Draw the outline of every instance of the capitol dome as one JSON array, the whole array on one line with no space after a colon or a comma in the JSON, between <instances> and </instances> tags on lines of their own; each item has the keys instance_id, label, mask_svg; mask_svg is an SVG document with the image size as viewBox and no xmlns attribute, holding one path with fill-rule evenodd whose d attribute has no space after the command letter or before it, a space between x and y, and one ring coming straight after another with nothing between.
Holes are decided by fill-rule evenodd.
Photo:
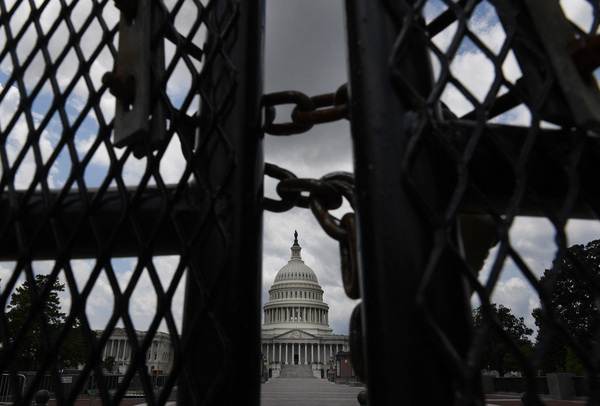
<instances>
[{"instance_id":1,"label":"capitol dome","mask_svg":"<svg viewBox=\"0 0 600 406\"><path fill-rule=\"evenodd\" d=\"M264 318L263 333L279 334L294 329L300 329L311 334L331 334L332 330L328 324L328 313L329 307L323 300L323 290L319 284L315 272L303 262L300 253L302 249L298 242L298 235L295 231L294 242L291 248L291 257L287 264L279 270L269 291L269 300L264 306Z\"/></svg>"}]
</instances>

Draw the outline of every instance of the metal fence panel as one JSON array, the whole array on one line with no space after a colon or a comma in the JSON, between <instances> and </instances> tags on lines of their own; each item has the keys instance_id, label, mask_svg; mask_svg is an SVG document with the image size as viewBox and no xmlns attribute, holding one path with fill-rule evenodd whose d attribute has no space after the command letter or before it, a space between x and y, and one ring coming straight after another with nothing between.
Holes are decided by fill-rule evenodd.
<instances>
[{"instance_id":1,"label":"metal fence panel","mask_svg":"<svg viewBox=\"0 0 600 406\"><path fill-rule=\"evenodd\" d=\"M117 1L85 1L0 1L0 131L1 135L0 230L3 287L0 296L4 312L0 319L0 368L14 378L20 368L18 356L30 350L25 339L33 331L43 349L32 358L38 372L14 404L27 404L48 372L59 404L72 403L93 375L103 404L118 404L136 378L150 404L164 404L177 384L181 403L206 404L258 401L262 172L261 122L263 1ZM131 361L115 393L101 366L103 349L116 325L125 328L131 347ZM174 366L164 385L165 389L156 398L145 357L159 328L169 332L175 352ZM86 353L83 370L69 391L61 390L62 352L67 345L71 328L79 324ZM24 281L29 282L31 306L20 327L7 318L13 294ZM66 287L60 298L67 300L65 320L57 328L42 308L53 293L49 286L57 281ZM134 313L142 293L153 310L141 329ZM92 313L105 312L100 336L92 330ZM34 288L38 275L49 275L46 288ZM246 374L243 391L234 377ZM183 291L186 295L183 318L179 315ZM138 340L138 329L148 330L144 338ZM102 292L108 293L101 305L96 300Z\"/></svg>"},{"instance_id":2,"label":"metal fence panel","mask_svg":"<svg viewBox=\"0 0 600 406\"><path fill-rule=\"evenodd\" d=\"M3 313L0 319L0 368L6 373L14 404L28 404L41 384L52 387L59 404L71 404L92 378L104 404L118 404L133 386L142 390L149 404L165 404L176 386L181 404L259 403L260 270L263 157L261 119L263 1L117 1L68 2L62 1L0 1L0 237ZM485 324L475 331L471 310L474 303L490 305L507 265L541 297L540 335L533 354L524 354L508 336L503 336L526 375L528 392L535 393L535 376L558 333L586 370L589 405L598 401L597 334L592 337L593 348L582 346L558 320L551 298L556 284L540 285L540 271L532 268L510 238L523 215L541 218L552 231L555 263L568 263L598 300L600 290L594 269L568 255L567 220L598 219L600 159L597 76L593 76L600 13L598 3L582 0L591 13L584 28L565 17L559 2L500 0L346 1L350 83L329 97L336 120L350 115L353 136L356 190L348 173L323 177L356 204L358 226L355 235L353 214L339 221L323 215L317 192L308 203L295 188L273 211L283 211L298 204L310 207L340 239L348 270L360 259L360 293L353 274L344 274L347 293L361 298L363 340L352 352L364 349L371 404L397 404L399 386L407 404L484 404L480 375L483 348L492 331L502 335L502 327L487 309ZM116 383L102 369L102 355L113 330L122 325L131 345L130 365ZM158 329L167 329L175 352L173 367L158 393L146 362ZM61 372L75 325L85 348L83 370L65 389ZM63 284L66 313L54 322L45 306L53 301L53 283ZM138 339L137 302L147 292L153 310L144 325L147 335ZM16 293L28 295L28 306L18 323L10 313ZM500 32L491 43L477 26L483 13ZM21 355L37 370L31 382L20 384ZM477 55L477 69L490 77L466 74L461 65L470 54ZM100 308L106 313L101 334L92 331L92 314ZM265 110L265 121L273 120L274 100ZM185 291L182 317L176 308ZM46 285L36 286L39 275L46 275ZM295 178L271 168L276 177ZM489 267L480 270L489 253ZM104 291L104 303L95 300Z\"/></svg>"},{"instance_id":3,"label":"metal fence panel","mask_svg":"<svg viewBox=\"0 0 600 406\"><path fill-rule=\"evenodd\" d=\"M526 1L346 1L347 15L352 128L354 148L359 245L361 249L361 287L365 354L370 404L397 404L399 391L407 404L484 404L480 381L482 351L492 331L503 335L528 379L528 392L535 395L534 377L549 349L550 337L559 331L551 299L553 285L540 285L541 270L532 268L516 247L513 230L525 215L543 218L555 245L554 261L566 259L568 218L598 219L598 140L597 79L569 49L598 31L598 4L587 1L590 17L583 28L565 18L558 2ZM525 355L488 312L483 327L473 331L472 303L491 304L501 277L511 271L541 297L542 329L533 355ZM591 377L598 373L594 348L579 347L566 330L561 330ZM595 280L596 269L579 264L575 267L589 281ZM589 405L597 402L598 388L594 379L589 379ZM482 20L486 29L497 29L496 42L482 34ZM484 260L493 246L486 270L480 272ZM520 238L530 238L535 229L532 225ZM595 298L600 294L596 284L589 285Z\"/></svg>"}]
</instances>

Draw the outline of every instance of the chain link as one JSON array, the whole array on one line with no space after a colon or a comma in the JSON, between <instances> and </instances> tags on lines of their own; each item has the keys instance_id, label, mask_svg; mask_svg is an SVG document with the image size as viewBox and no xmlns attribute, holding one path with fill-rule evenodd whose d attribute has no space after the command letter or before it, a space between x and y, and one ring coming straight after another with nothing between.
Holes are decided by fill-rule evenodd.
<instances>
[{"instance_id":1,"label":"chain link","mask_svg":"<svg viewBox=\"0 0 600 406\"><path fill-rule=\"evenodd\" d=\"M349 100L347 86L345 83L334 93L323 94L311 97L297 91L285 91L268 94L263 96L263 100L265 123L263 128L265 132L271 135L290 135L303 133L308 131L316 124L326 123L348 118L349 110ZM293 104L295 106L291 114L291 122L279 123L275 123L276 113L276 105Z\"/></svg>"},{"instance_id":2,"label":"chain link","mask_svg":"<svg viewBox=\"0 0 600 406\"><path fill-rule=\"evenodd\" d=\"M265 175L278 179L276 191L281 200L265 198L263 206L265 210L276 212L284 212L295 207L309 208L325 232L339 242L343 283L346 294L353 299L359 299L356 233L355 217L354 213L346 213L340 221L329 212L340 207L344 196L354 210L354 181L352 173L336 172L326 175L320 179L299 179L292 172L269 163L265 166ZM349 101L347 85L342 85L336 92L310 97L298 91L287 91L268 94L263 97L264 115L264 132L273 135L291 135L307 132L316 124L326 123L348 118L349 110ZM291 122L275 123L277 105L291 104L295 105L291 115Z\"/></svg>"},{"instance_id":3,"label":"chain link","mask_svg":"<svg viewBox=\"0 0 600 406\"><path fill-rule=\"evenodd\" d=\"M265 210L276 212L283 212L295 207L310 208L313 214L325 232L339 243L341 259L342 278L346 294L353 299L360 298L358 279L357 251L355 214L351 212L344 215L341 220L332 215L330 211L340 208L344 197L354 210L354 179L352 174L345 172L334 172L326 175L319 179L299 179L291 172L272 164L266 163L265 168L265 175L279 179L276 190L281 200L265 198L263 206ZM302 194L308 192L308 196Z\"/></svg>"}]
</instances>

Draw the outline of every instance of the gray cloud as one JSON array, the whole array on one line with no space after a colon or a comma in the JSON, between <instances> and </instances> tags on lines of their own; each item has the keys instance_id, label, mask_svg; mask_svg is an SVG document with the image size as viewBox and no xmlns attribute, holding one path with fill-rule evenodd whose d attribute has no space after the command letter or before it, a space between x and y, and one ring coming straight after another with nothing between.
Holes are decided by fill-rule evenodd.
<instances>
[{"instance_id":1,"label":"gray cloud","mask_svg":"<svg viewBox=\"0 0 600 406\"><path fill-rule=\"evenodd\" d=\"M333 92L346 81L346 55L343 19L343 1L267 1L265 55L265 93L289 90L296 90L311 96ZM303 259L315 272L324 291L324 301L330 305L330 324L336 334L347 334L349 316L354 306L353 301L346 297L342 287L338 244L323 231L308 209L295 209L285 213L264 213L263 267L263 304L268 300L268 291L278 270L289 261L294 230L298 230ZM315 126L307 133L289 137L265 136L265 161L290 170L300 178L317 178L334 171L352 171L352 161L349 124L345 121ZM289 122L290 106L283 106L278 109L277 122ZM276 183L267 179L265 195L275 198L274 188Z\"/></svg>"}]
</instances>

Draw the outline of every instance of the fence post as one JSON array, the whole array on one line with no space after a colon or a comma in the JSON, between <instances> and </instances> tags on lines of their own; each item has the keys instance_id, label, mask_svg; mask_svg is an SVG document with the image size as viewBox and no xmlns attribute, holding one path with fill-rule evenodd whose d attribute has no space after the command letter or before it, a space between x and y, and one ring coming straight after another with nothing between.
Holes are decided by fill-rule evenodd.
<instances>
[{"instance_id":1,"label":"fence post","mask_svg":"<svg viewBox=\"0 0 600 406\"><path fill-rule=\"evenodd\" d=\"M361 250L360 278L363 303L363 324L369 404L384 405L397 403L400 396L405 404L420 405L455 404L462 390L478 392L463 397L481 399L479 376L466 376L452 357L464 357L468 348L472 326L468 287L461 273L463 264L452 248L452 235L456 236L455 223L445 221L445 173L438 158L429 154L428 145L420 145L419 153L409 157L410 144L418 134L427 140L424 111L415 101L419 96L426 100L432 81L431 67L426 48L414 27L403 25L416 23L417 18L408 18L400 13L410 9L410 1L404 6L388 7L385 1L347 0L346 4L350 73L349 87L352 101L350 114L354 151L359 246ZM398 77L410 84L413 95L396 83ZM402 49L397 49L400 33L404 35Z\"/></svg>"},{"instance_id":2,"label":"fence post","mask_svg":"<svg viewBox=\"0 0 600 406\"><path fill-rule=\"evenodd\" d=\"M183 349L181 356L182 367L178 380L178 404L258 404L260 396L260 301L262 254L262 186L264 169L260 107L262 92L262 37L264 9L263 0L242 1L217 1L207 15L212 30L205 45L207 63L198 80L198 91L202 99L195 165L196 187L204 189L198 204L208 213L196 242L187 277L182 337Z\"/></svg>"}]
</instances>

